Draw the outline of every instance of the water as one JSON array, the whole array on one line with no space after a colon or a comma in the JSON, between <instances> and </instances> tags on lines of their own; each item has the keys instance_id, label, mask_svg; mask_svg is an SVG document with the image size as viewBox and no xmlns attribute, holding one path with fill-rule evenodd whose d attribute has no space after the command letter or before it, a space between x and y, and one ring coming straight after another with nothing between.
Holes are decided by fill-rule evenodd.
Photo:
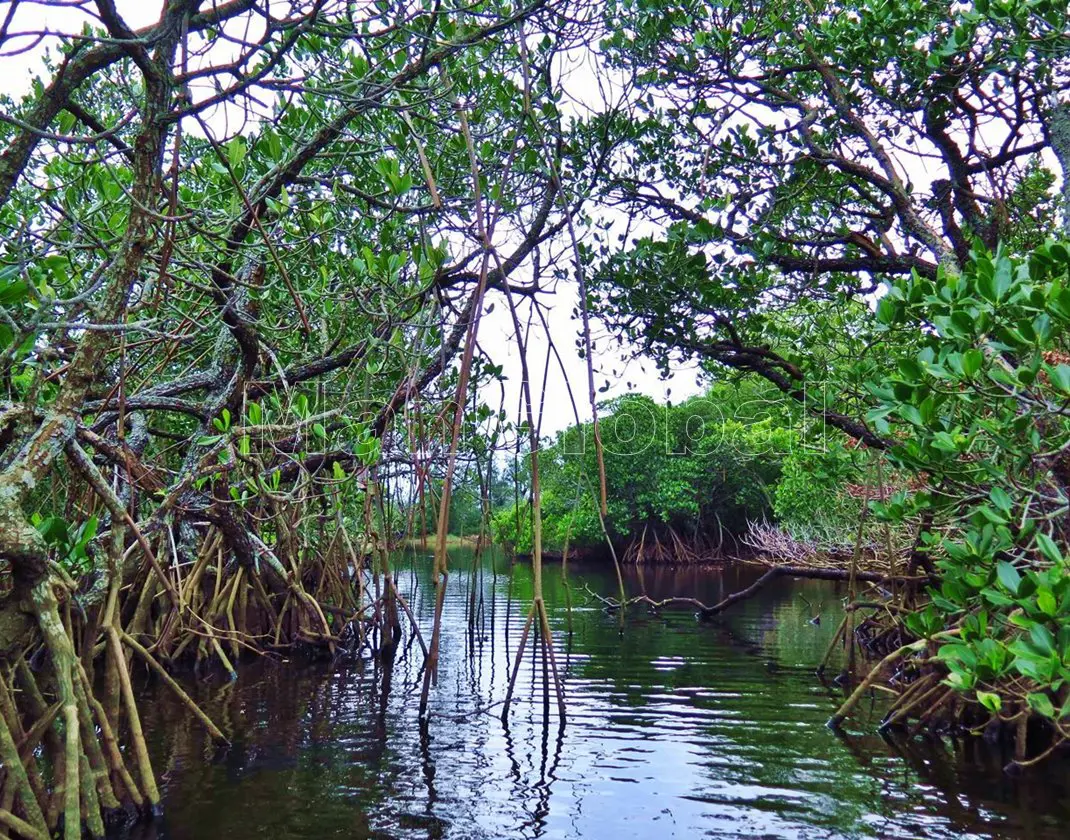
<instances>
[{"instance_id":1,"label":"water","mask_svg":"<svg viewBox=\"0 0 1070 840\"><path fill-rule=\"evenodd\" d=\"M840 737L823 726L843 694L821 684L812 673L838 623L841 591L825 582L777 580L712 623L699 623L687 609L629 616L625 629L584 592L614 593L616 577L604 567L572 567L573 635L569 640L560 566L549 564L545 576L558 662L567 676L568 722L562 730L545 691L542 665L528 646L508 727L499 719L510 661L518 643L531 593L531 569L497 558L498 575L486 564L476 590L479 619L470 634L466 617L469 555L456 551L445 612L440 680L432 695L433 717L425 728L417 717L420 652L416 645L397 660L387 685L380 665L368 659L332 667L263 660L243 663L235 685L216 679L196 687L197 698L234 742L230 749L213 750L195 722L159 686L147 686L146 724L164 797L165 820L134 831L138 840L209 838L612 838L1065 837L1070 810L1070 773L1052 764L1020 780L1002 775L1000 757L970 744L886 743L864 722ZM723 569L650 569L626 575L629 593L694 596L709 604L755 580L759 570L734 565ZM429 637L433 605L429 560L423 554L402 563L398 582Z\"/></svg>"}]
</instances>

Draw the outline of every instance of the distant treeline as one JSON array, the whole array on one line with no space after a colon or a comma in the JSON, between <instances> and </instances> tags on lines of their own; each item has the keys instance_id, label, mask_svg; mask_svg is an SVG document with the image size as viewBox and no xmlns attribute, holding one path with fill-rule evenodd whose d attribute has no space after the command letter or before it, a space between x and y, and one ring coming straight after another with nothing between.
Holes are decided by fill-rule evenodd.
<instances>
[{"instance_id":1,"label":"distant treeline","mask_svg":"<svg viewBox=\"0 0 1070 840\"><path fill-rule=\"evenodd\" d=\"M630 394L604 403L600 431L605 461L608 505L603 527L599 517L598 472L593 424L572 425L540 452L544 547L558 553L568 544L572 550L590 552L606 547L607 538L636 559L680 559L740 548L740 541L752 524L776 521L800 539L841 541L857 521L861 503L848 489L861 476L860 455L838 431L828 435L820 424L807 419L802 406L761 382L717 382L704 395L676 404L660 404L645 395ZM532 530L531 506L523 494L518 505L511 492L505 502L494 507L492 530L496 540L522 554L531 552Z\"/></svg>"}]
</instances>

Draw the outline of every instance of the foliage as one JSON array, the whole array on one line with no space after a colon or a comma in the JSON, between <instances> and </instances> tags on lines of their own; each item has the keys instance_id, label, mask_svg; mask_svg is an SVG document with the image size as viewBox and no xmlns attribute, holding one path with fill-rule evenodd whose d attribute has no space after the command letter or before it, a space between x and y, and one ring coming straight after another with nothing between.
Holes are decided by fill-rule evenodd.
<instances>
[{"instance_id":1,"label":"foliage","mask_svg":"<svg viewBox=\"0 0 1070 840\"><path fill-rule=\"evenodd\" d=\"M45 478L63 470L67 449L75 444L106 472L117 470L116 493L150 532L205 519L230 534L227 547L250 569L257 561L239 534L245 531L277 548L279 512L314 498L340 509L349 523L363 523L363 488L372 477L416 481L409 442L426 454L428 477L440 470L445 427L440 397L456 388L455 359L475 313L473 258L484 248L471 220L490 210L511 235L488 285L499 288L560 225L557 173L591 152L582 136L560 145L559 79L545 72L576 35L581 5L560 19L564 6L489 4L475 12L387 3L357 8L333 2L294 5L285 18L247 32L251 20L269 19L239 2L205 13L189 1L167 5L165 19L134 46L121 46L125 24L117 12L82 32L74 14L44 39L51 52L41 77L19 102L4 96L0 142L0 483L10 490L0 500L15 521L22 506L84 522L97 494L74 475L70 505ZM485 461L501 417L475 400L462 418L471 452ZM472 378L474 388L501 377L501 368L480 359ZM461 497L455 527L470 528L474 508ZM428 409L410 419L405 408L418 401ZM26 551L13 541L0 550L18 557ZM322 529L308 528L301 538L323 539ZM516 35L523 26L532 43L522 48Z\"/></svg>"},{"instance_id":2,"label":"foliage","mask_svg":"<svg viewBox=\"0 0 1070 840\"><path fill-rule=\"evenodd\" d=\"M772 489L778 479L781 461L799 442L799 434L792 425L799 413L770 388L741 387L723 382L705 394L676 405L660 405L644 395L628 395L603 404L600 427L606 465L608 506L605 529L613 540L637 539L649 528L663 538L671 532L693 542L717 545L744 530L748 521L763 518L770 512ZM603 544L605 539L597 508L597 467L592 424L570 427L540 452L544 541L548 548L560 550L567 537L573 545L591 547ZM495 514L495 537L511 545L517 540L514 509L511 504Z\"/></svg>"},{"instance_id":3,"label":"foliage","mask_svg":"<svg viewBox=\"0 0 1070 840\"><path fill-rule=\"evenodd\" d=\"M145 640L153 656L227 660L247 644L336 645L334 615L365 616L368 583L354 565L377 556L384 609L372 610L386 645L399 634L383 531L415 508L384 504L412 488L429 500L452 482L451 530L473 532L489 498L497 538L521 551L530 546L537 474L547 548L667 536L713 546L765 516L841 538L858 509L844 485L858 480L857 446L881 450L926 486L875 504L876 515L905 529L922 521L918 557L935 562L931 603L905 618L912 632L937 641L952 684L992 710L1011 700L1052 719L1069 710L1070 588L1066 571L1070 390L1068 249L1048 240L1059 222L1052 158L1062 163L1063 231L1070 225L1070 106L1064 101L1070 58L1065 6L1045 0L774 2L663 0L359 4L294 0L285 9L170 0L157 23L134 33L112 3L72 4L57 28L25 30L26 0L5 17L4 36L49 48L40 77L22 99L0 99L0 559L47 640L71 755L78 755L75 641L125 667L110 630ZM505 378L477 341L478 324L505 297L522 347L517 299L534 315L555 281L575 276L612 333L668 370L679 357L698 358L714 384L706 395L673 407L633 394L601 406L609 511L601 521L592 425L573 426L535 455L538 471L498 474L506 432L531 433L473 394ZM95 572L93 598L111 593L116 629L60 617L60 603ZM67 836L101 809L65 762ZM591 56L605 100L578 107L568 68L576 55ZM53 587L54 561L82 578ZM457 437L475 474L455 474Z\"/></svg>"},{"instance_id":4,"label":"foliage","mask_svg":"<svg viewBox=\"0 0 1070 840\"><path fill-rule=\"evenodd\" d=\"M808 407L854 437L879 446L881 441L857 421L858 385L882 367L866 328L856 329L880 280L918 273L932 280L941 264L953 271L967 260L974 241L1018 251L1039 245L1055 226L1054 177L1043 154L1056 116L1059 86L1069 64L1064 9L1055 3L980 3L974 8L916 0L900 3L868 0L828 3L670 2L621 0L606 6L611 32L606 55L635 88L635 94L614 118L620 137L606 198L654 224L618 244L612 230L589 247L588 258L595 271L593 302L618 334L629 337L667 366L680 355L759 375L801 402L811 385L828 382L830 364L843 391L830 391L828 404ZM803 320L789 315L800 307L810 308ZM849 351L828 358L825 347ZM994 149L986 138L1003 138Z\"/></svg>"},{"instance_id":5,"label":"foliage","mask_svg":"<svg viewBox=\"0 0 1070 840\"><path fill-rule=\"evenodd\" d=\"M860 484L866 477L861 465L864 455L859 450L846 448L841 441L834 441L823 449L800 449L790 454L782 463L780 477L774 492L773 513L777 523L795 539L805 541L819 547L851 545L856 538L858 519L862 511L861 497L851 495L845 490L848 484Z\"/></svg>"},{"instance_id":6,"label":"foliage","mask_svg":"<svg viewBox=\"0 0 1070 840\"><path fill-rule=\"evenodd\" d=\"M630 229L618 242L611 229L585 252L594 274L592 301L617 335L634 340L668 369L678 357L698 358L714 374L727 368L758 375L803 405L805 411L888 457L918 488L873 504L879 518L904 530L922 526L910 569L929 561L937 582L928 605L905 619L914 634L936 638L952 684L992 711L1007 702L1052 718L1067 710L1070 588L1066 580L1068 439L1066 408L1070 394L1066 248L1047 241L1059 224L1052 159L1063 166L1063 230L1070 230L1070 130L1063 84L1070 62L1065 3L1023 2L959 4L870 2L754 4L622 1L608 5L607 55L636 91L614 119L623 129L604 196L654 224ZM784 462L773 509L795 527L842 525L854 510L851 498L828 490L860 478L844 450L833 447L819 457L797 453ZM816 384L825 391L820 402L808 399Z\"/></svg>"},{"instance_id":7,"label":"foliage","mask_svg":"<svg viewBox=\"0 0 1070 840\"><path fill-rule=\"evenodd\" d=\"M458 536L474 536L480 533L483 523L484 497L489 508L502 507L514 498L514 486L507 470L500 469L491 458L484 467L476 463L466 465L467 469L454 482L451 498L447 533ZM415 533L435 533L443 480L434 476L422 489L425 499L422 503L417 499L412 501L402 513L403 518L411 510L413 517L413 529Z\"/></svg>"},{"instance_id":8,"label":"foliage","mask_svg":"<svg viewBox=\"0 0 1070 840\"><path fill-rule=\"evenodd\" d=\"M530 554L533 547L532 511L530 503L526 500L517 505L505 505L495 511L491 524L494 541L508 550L520 554ZM547 540L547 545L552 548L556 546L556 541Z\"/></svg>"},{"instance_id":9,"label":"foliage","mask_svg":"<svg viewBox=\"0 0 1070 840\"><path fill-rule=\"evenodd\" d=\"M41 517L39 514L33 517L33 522L44 540L55 552L57 560L68 572L76 575L83 574L93 568L93 560L89 553L89 547L97 532L100 520L95 516L90 516L75 528L58 516Z\"/></svg>"},{"instance_id":10,"label":"foliage","mask_svg":"<svg viewBox=\"0 0 1070 840\"><path fill-rule=\"evenodd\" d=\"M928 488L874 506L880 515L895 522L913 514L928 514L932 524L921 535L923 548L934 560L940 577L928 608L907 618L908 627L925 638L952 626L960 629L957 639L941 643L939 655L949 669L948 684L971 693L993 712L1011 700L1053 720L1070 715L1066 686L1070 684L1070 583L1066 510L1070 501L1070 420L1070 250L1052 241L1017 259L1002 248L993 254L979 247L961 274L941 271L932 279L915 276L898 280L881 299L876 317L889 328L907 322L924 334L921 350L901 356L895 375L871 388L877 403L869 418L879 429L900 441L889 454L901 466L928 476Z\"/></svg>"},{"instance_id":11,"label":"foliage","mask_svg":"<svg viewBox=\"0 0 1070 840\"><path fill-rule=\"evenodd\" d=\"M135 31L116 3L64 4L27 0L7 5L0 33L9 78L45 54L24 96L0 95L0 567L9 596L0 607L0 663L7 674L24 654L39 673L10 694L0 747L21 834L104 837L103 817L129 803L156 814L160 798L134 701L119 703L119 683L129 692L126 647L158 671L184 658L234 674L240 654L251 649L344 651L353 639L370 640L386 655L403 635L386 548L400 490L444 476L454 429L494 426L505 420L468 392L503 376L488 359L470 363L480 316L496 294L531 300L546 262L539 252L572 220L571 185L586 161L602 158L605 139L571 132L563 117L561 60L590 28L586 0L462 4L301 0L280 4L166 0L158 21ZM20 757L18 720L37 721L51 705L57 729ZM466 453L487 462L494 436L481 449L475 439ZM137 763L131 780L119 750Z\"/></svg>"}]
</instances>

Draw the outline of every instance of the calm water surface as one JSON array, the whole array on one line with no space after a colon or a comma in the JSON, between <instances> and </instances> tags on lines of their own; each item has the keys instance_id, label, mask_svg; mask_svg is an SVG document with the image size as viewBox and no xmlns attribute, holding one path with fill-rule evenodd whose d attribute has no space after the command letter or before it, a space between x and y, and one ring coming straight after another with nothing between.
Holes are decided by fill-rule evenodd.
<instances>
[{"instance_id":1,"label":"calm water surface","mask_svg":"<svg viewBox=\"0 0 1070 840\"><path fill-rule=\"evenodd\" d=\"M689 611L631 614L623 627L584 592L614 593L615 577L606 567L571 568L572 635L559 565L547 566L546 586L559 666L564 668L570 717L562 729L545 695L542 662L528 650L508 727L499 718L509 667L530 601L531 569L525 564L486 563L475 583L477 619L469 630L469 555L455 551L445 614L442 659L430 723L423 728L417 715L420 653L414 645L387 674L371 659L317 667L265 661L245 662L234 685L218 679L196 687L197 698L234 741L230 749L213 750L198 727L165 691L149 686L146 719L164 796L165 820L134 831L136 840L343 838L832 838L836 837L983 838L1067 837L1070 832L1070 772L1051 766L1022 780L1005 778L998 757L972 746L919 742L891 745L859 723L855 732L838 737L823 725L843 694L822 685L812 673L839 621L840 591L833 584L780 580L711 623L699 623ZM733 565L722 569L651 569L626 575L629 594L690 595L711 603L753 581L761 570ZM428 636L433 608L429 558L419 553L403 560L398 582Z\"/></svg>"}]
</instances>

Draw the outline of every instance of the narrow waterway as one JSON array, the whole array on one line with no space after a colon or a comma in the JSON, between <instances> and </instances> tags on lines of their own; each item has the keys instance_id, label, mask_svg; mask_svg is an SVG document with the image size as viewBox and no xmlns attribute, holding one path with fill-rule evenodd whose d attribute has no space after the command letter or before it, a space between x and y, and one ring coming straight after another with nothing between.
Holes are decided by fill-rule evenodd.
<instances>
[{"instance_id":1,"label":"narrow waterway","mask_svg":"<svg viewBox=\"0 0 1070 840\"><path fill-rule=\"evenodd\" d=\"M840 737L823 725L842 694L815 679L814 670L840 617L840 589L822 582L779 580L713 622L701 623L687 610L629 615L624 627L584 592L614 593L617 585L611 568L578 566L570 569L572 636L559 564L544 573L559 663L565 670L569 715L562 729L545 692L542 663L528 650L508 727L499 718L509 670L531 595L531 569L498 556L482 565L471 590L469 552L454 552L444 623L442 660L430 724L422 727L417 714L421 654L413 644L387 675L373 659L310 666L266 660L243 663L236 684L216 678L195 688L198 699L234 741L229 749L213 750L198 727L164 690L149 685L146 721L164 795L165 818L130 834L139 840L347 838L639 838L752 837L1063 838L1070 820L1070 772L1051 764L1037 776L1014 780L1000 773L1000 758L974 744L888 743L859 721ZM743 567L630 570L625 581L631 594L695 596L709 604L751 582L760 571ZM429 557L421 552L400 559L399 585L428 634L433 610Z\"/></svg>"}]
</instances>

